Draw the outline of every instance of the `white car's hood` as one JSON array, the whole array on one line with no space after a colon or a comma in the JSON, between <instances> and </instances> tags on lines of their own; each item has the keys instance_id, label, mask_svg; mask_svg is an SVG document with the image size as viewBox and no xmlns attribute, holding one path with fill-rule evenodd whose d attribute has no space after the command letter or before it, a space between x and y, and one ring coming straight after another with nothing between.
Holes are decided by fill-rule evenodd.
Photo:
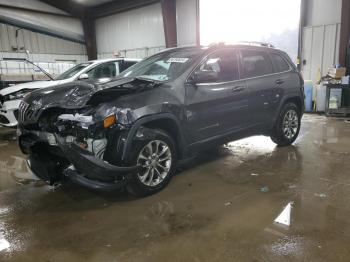
<instances>
[{"instance_id":1,"label":"white car's hood","mask_svg":"<svg viewBox=\"0 0 350 262\"><path fill-rule=\"evenodd\" d=\"M37 81L20 84L5 88L1 90L0 91L0 95L4 95L3 96L19 91L23 89L33 89L50 87L56 85L58 85L62 83L62 80L54 80L52 81Z\"/></svg>"}]
</instances>

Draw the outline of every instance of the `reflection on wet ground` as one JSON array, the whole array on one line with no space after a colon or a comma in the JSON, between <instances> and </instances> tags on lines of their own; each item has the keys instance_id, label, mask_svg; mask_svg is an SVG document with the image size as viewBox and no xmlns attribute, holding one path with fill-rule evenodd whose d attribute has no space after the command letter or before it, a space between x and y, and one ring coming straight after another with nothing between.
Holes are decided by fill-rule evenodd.
<instances>
[{"instance_id":1,"label":"reflection on wet ground","mask_svg":"<svg viewBox=\"0 0 350 262\"><path fill-rule=\"evenodd\" d=\"M122 193L108 194L97 193L69 184L56 188L52 188L36 180L26 168L24 157L13 140L11 131L0 130L0 261L200 261L349 261L350 257L350 175L350 124L341 119L330 118L314 115L304 115L301 135L293 146L278 149L267 137L254 137L230 143L202 154L188 166L181 169L164 191L145 199L134 199Z\"/></svg>"}]
</instances>

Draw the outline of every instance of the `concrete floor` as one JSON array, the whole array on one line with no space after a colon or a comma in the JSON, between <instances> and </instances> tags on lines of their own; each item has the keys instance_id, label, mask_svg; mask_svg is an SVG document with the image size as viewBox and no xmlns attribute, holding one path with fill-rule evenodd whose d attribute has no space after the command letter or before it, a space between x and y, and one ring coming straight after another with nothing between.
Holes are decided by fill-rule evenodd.
<instances>
[{"instance_id":1,"label":"concrete floor","mask_svg":"<svg viewBox=\"0 0 350 262\"><path fill-rule=\"evenodd\" d=\"M89 191L70 184L53 189L39 181L33 180L26 167L23 158L12 138L13 132L2 129L0 141L0 251L0 261L179 261L350 261L350 124L343 119L327 118L315 115L304 115L301 134L293 147L277 148L267 137L255 137L231 143L224 147L203 154L190 166L180 171L165 190L148 198L134 199L122 193L108 195ZM290 225L277 224L274 220L290 202L292 206Z\"/></svg>"}]
</instances>

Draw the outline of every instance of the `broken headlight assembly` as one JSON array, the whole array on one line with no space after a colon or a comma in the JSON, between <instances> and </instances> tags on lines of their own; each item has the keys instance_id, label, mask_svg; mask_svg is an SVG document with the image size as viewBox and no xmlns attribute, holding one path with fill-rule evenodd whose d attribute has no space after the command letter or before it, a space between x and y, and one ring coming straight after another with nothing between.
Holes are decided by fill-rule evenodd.
<instances>
[{"instance_id":1,"label":"broken headlight assembly","mask_svg":"<svg viewBox=\"0 0 350 262\"><path fill-rule=\"evenodd\" d=\"M35 90L33 89L22 89L24 90L20 90L16 92L9 94L4 97L4 101L8 101L22 99L28 94L33 91Z\"/></svg>"}]
</instances>

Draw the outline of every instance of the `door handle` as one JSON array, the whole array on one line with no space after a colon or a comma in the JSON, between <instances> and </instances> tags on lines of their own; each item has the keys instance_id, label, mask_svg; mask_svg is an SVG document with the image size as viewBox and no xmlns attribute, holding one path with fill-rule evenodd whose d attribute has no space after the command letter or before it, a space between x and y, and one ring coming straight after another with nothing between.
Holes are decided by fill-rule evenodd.
<instances>
[{"instance_id":1,"label":"door handle","mask_svg":"<svg viewBox=\"0 0 350 262\"><path fill-rule=\"evenodd\" d=\"M245 88L245 86L235 86L237 87L233 87L232 91L235 92L243 91Z\"/></svg>"},{"instance_id":2,"label":"door handle","mask_svg":"<svg viewBox=\"0 0 350 262\"><path fill-rule=\"evenodd\" d=\"M280 79L278 79L274 82L279 85L280 85L284 83L284 80Z\"/></svg>"}]
</instances>

